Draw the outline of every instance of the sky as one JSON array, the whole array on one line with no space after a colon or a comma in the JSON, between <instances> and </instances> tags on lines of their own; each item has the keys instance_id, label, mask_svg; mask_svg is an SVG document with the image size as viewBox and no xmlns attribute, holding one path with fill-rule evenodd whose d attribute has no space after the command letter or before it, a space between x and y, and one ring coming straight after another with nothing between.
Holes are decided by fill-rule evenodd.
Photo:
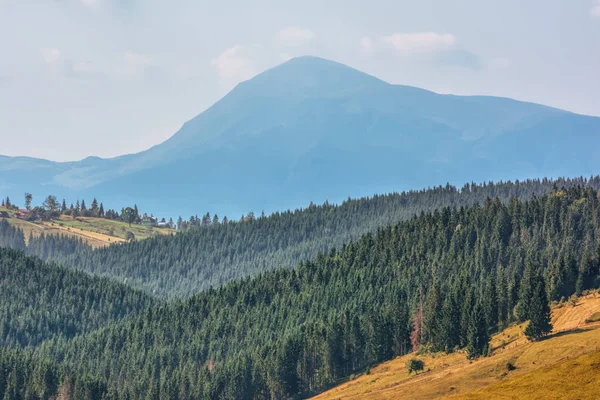
<instances>
[{"instance_id":1,"label":"sky","mask_svg":"<svg viewBox=\"0 0 600 400\"><path fill-rule=\"evenodd\" d=\"M58 161L78 160L90 156L111 157L144 150L172 136L184 123L212 105L240 82L295 56L314 55L344 63L392 83L421 87L440 93L493 95L540 103L583 114L600 116L600 0L409 0L307 0L299 1L235 0L0 0L0 155L37 157Z\"/></svg>"}]
</instances>

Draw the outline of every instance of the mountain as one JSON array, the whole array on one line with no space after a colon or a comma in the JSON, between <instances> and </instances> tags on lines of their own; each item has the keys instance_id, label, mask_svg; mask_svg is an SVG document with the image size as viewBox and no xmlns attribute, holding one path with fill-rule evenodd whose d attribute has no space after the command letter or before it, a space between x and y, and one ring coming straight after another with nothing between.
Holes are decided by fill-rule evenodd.
<instances>
[{"instance_id":1,"label":"mountain","mask_svg":"<svg viewBox=\"0 0 600 400\"><path fill-rule=\"evenodd\" d=\"M393 85L338 63L313 57L299 57L291 60L240 84L214 105L188 122L168 140L143 152L109 159L91 157L77 162L58 163L22 157L0 157L0 191L20 199L26 190L39 199L50 193L69 198L99 196L112 208L135 202L161 215L198 214L208 211L235 217L250 211L285 209L327 200L337 202L346 198L440 184L541 176L588 176L598 171L600 164L595 151L600 145L600 118L579 115L545 106L496 97L442 95L413 87Z\"/></svg>"}]
</instances>

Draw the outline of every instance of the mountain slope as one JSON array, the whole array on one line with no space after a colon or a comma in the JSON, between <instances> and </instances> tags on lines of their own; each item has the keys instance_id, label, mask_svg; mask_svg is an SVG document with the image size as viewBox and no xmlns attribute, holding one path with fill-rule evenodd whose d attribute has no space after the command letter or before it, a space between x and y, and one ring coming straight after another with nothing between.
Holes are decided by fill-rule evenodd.
<instances>
[{"instance_id":1,"label":"mountain slope","mask_svg":"<svg viewBox=\"0 0 600 400\"><path fill-rule=\"evenodd\" d=\"M412 354L400 357L372 368L371 373L343 383L313 398L319 400L345 399L350 400L367 398L375 400L386 399L413 399L417 400L446 398L469 399L594 399L600 384L600 349L598 345L600 338L600 324L585 324L585 319L594 313L600 311L600 299L594 295L579 299L577 306L565 304L554 310L552 319L555 335L543 341L532 343L523 336L523 324L510 327L492 337L493 352L490 357L472 361L465 358L464 354L434 354L425 356ZM408 374L406 362L412 358L418 358L425 361L425 373ZM579 313L579 323L563 323L561 316L562 311ZM516 367L511 371L506 367L509 362Z\"/></svg>"},{"instance_id":2,"label":"mountain slope","mask_svg":"<svg viewBox=\"0 0 600 400\"><path fill-rule=\"evenodd\" d=\"M201 293L186 300L144 310L135 319L114 324L66 343L47 341L35 349L36 353L75 370L105 379L108 387L122 398L162 398L279 399L314 393L366 367L407 353L411 347L410 333L414 314L419 307L419 287L424 293L422 343L434 350L469 347L471 355L487 352L487 334L516 320L514 309L519 309L518 319L528 319L526 306L535 298L530 289L535 275L538 289L544 281L550 300L600 286L600 199L593 189L574 188L524 202L513 200L505 206L498 200L491 200L482 205L457 210L443 209L384 229L292 269L274 270ZM475 337L473 331L480 328L486 337ZM474 342L485 345L474 354Z\"/></svg>"},{"instance_id":3,"label":"mountain slope","mask_svg":"<svg viewBox=\"0 0 600 400\"><path fill-rule=\"evenodd\" d=\"M441 95L421 89L390 84L341 64L313 57L301 57L289 61L239 85L215 105L188 122L169 140L141 153L110 159L88 158L79 162L59 163L23 158L0 158L0 189L19 198L26 189L40 197L51 191L60 196L99 195L112 206L136 201L159 214L192 214L209 211L230 216L261 209L269 211L303 206L309 202L338 201L346 198L446 183L541 176L587 176L597 171L600 163L593 153L600 143L600 118L583 116L539 105L492 97Z\"/></svg>"},{"instance_id":4,"label":"mountain slope","mask_svg":"<svg viewBox=\"0 0 600 400\"><path fill-rule=\"evenodd\" d=\"M50 235L35 237L28 243L27 251L44 259L54 260L68 267L114 278L158 296L184 298L199 291L218 286L231 280L248 276L279 267L293 267L300 261L313 259L319 252L326 253L332 248L338 248L362 235L413 217L421 213L445 207L457 208L485 202L487 198L496 198L505 204L513 197L524 200L552 192L554 186L567 188L579 185L600 189L600 176L591 179L529 180L522 182L507 182L465 185L461 190L450 186L349 200L338 206L329 204L313 205L301 210L276 213L268 217L245 218L244 222L215 223L172 236L159 236L118 246L95 250L69 238ZM6 241L10 243L12 236L7 234ZM0 229L0 242L4 239Z\"/></svg>"},{"instance_id":5,"label":"mountain slope","mask_svg":"<svg viewBox=\"0 0 600 400\"><path fill-rule=\"evenodd\" d=\"M0 345L25 347L37 345L46 339L68 339L103 327L107 324L133 316L146 307L157 303L151 297L105 278L92 277L82 272L72 271L50 263L46 263L15 250L0 248L0 334Z\"/></svg>"}]
</instances>

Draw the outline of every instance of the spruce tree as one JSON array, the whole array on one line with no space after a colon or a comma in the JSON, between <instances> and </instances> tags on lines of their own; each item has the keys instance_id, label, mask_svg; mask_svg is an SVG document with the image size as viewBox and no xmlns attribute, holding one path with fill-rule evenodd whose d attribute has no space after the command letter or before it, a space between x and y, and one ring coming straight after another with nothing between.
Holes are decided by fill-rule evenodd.
<instances>
[{"instance_id":1,"label":"spruce tree","mask_svg":"<svg viewBox=\"0 0 600 400\"><path fill-rule=\"evenodd\" d=\"M474 358L482 355L487 356L488 344L490 339L484 311L480 301L477 302L472 312L468 329L468 339L467 350L470 358Z\"/></svg>"},{"instance_id":2,"label":"spruce tree","mask_svg":"<svg viewBox=\"0 0 600 400\"><path fill-rule=\"evenodd\" d=\"M525 263L525 269L520 283L519 292L519 301L517 305L517 316L519 321L522 322L526 321L530 316L529 310L532 293L533 289L532 268L532 263L529 257L528 257Z\"/></svg>"},{"instance_id":3,"label":"spruce tree","mask_svg":"<svg viewBox=\"0 0 600 400\"><path fill-rule=\"evenodd\" d=\"M529 308L530 321L525 331L525 335L531 340L537 340L551 333L552 329L550 314L550 309L546 292L544 280L540 275L538 275Z\"/></svg>"},{"instance_id":4,"label":"spruce tree","mask_svg":"<svg viewBox=\"0 0 600 400\"><path fill-rule=\"evenodd\" d=\"M439 282L435 281L427 295L423 315L423 336L425 342L433 345L435 350L441 350L440 345L442 342L442 336L440 320L442 309L442 300L439 291Z\"/></svg>"},{"instance_id":5,"label":"spruce tree","mask_svg":"<svg viewBox=\"0 0 600 400\"><path fill-rule=\"evenodd\" d=\"M460 321L461 311L455 294L452 293L446 297L443 304L440 319L440 326L442 334L440 346L445 352L449 353L453 351L456 346L460 345Z\"/></svg>"}]
</instances>

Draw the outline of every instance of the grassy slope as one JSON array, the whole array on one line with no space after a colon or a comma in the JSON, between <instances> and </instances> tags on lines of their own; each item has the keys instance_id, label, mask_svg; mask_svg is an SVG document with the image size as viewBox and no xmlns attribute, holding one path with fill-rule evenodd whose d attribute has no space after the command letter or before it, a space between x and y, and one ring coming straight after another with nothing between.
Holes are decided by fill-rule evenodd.
<instances>
[{"instance_id":1,"label":"grassy slope","mask_svg":"<svg viewBox=\"0 0 600 400\"><path fill-rule=\"evenodd\" d=\"M13 218L9 218L8 222L13 225L20 227L24 232L26 241L31 233L35 236L38 236L42 233L49 234L61 234L82 239L88 244L94 247L102 247L112 243L125 241L125 236L128 231L132 232L138 240L147 238L154 234L173 234L175 231L171 229L159 228L152 228L133 224L130 228L127 223L99 218L78 217L77 220L67 216L61 216L61 219L51 222L43 222L37 221L33 223ZM0 207L0 211L8 211L11 216L15 215L13 211L9 211L6 208Z\"/></svg>"},{"instance_id":2,"label":"grassy slope","mask_svg":"<svg viewBox=\"0 0 600 400\"><path fill-rule=\"evenodd\" d=\"M447 355L437 354L419 357L425 361L426 372L408 376L405 365L406 361L416 356L410 354L372 368L370 375L363 375L319 395L315 399L428 399L449 397L469 399L560 398L592 398L590 393L598 393L600 389L600 323L586 324L584 320L600 309L600 296L589 296L580 300L575 307L569 305L553 310L553 321L556 333L549 339L534 343L529 342L522 333L524 325L511 327L493 337L491 345L493 356L470 362L463 353ZM513 371L507 371L508 361L518 368Z\"/></svg>"}]
</instances>

